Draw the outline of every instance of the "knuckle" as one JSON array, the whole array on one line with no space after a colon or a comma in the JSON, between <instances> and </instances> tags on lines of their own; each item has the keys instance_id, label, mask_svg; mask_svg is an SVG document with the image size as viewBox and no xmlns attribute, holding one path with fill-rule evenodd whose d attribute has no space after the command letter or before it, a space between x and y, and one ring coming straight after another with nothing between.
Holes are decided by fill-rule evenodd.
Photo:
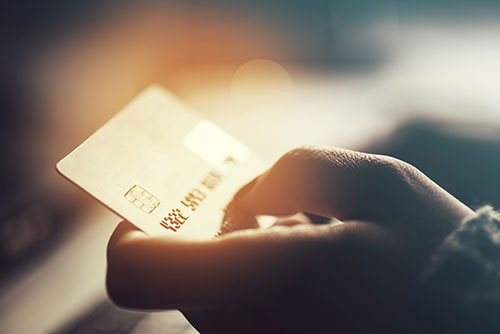
<instances>
[{"instance_id":1,"label":"knuckle","mask_svg":"<svg viewBox=\"0 0 500 334\"><path fill-rule=\"evenodd\" d=\"M406 162L393 157L384 156L382 165L386 174L390 177L392 177L396 180L406 179L411 178L419 173L418 169L412 165Z\"/></svg>"},{"instance_id":2,"label":"knuckle","mask_svg":"<svg viewBox=\"0 0 500 334\"><path fill-rule=\"evenodd\" d=\"M368 169L371 169L365 173L368 177L366 184L370 189L369 193L376 192L380 192L381 197L406 196L411 190L411 186L416 183L420 182L421 174L417 168L406 162L393 157L377 155L373 157Z\"/></svg>"},{"instance_id":3,"label":"knuckle","mask_svg":"<svg viewBox=\"0 0 500 334\"><path fill-rule=\"evenodd\" d=\"M366 154L366 162L365 167L370 168L379 173L389 176L395 176L400 173L414 167L407 163L391 156L374 154Z\"/></svg>"}]
</instances>

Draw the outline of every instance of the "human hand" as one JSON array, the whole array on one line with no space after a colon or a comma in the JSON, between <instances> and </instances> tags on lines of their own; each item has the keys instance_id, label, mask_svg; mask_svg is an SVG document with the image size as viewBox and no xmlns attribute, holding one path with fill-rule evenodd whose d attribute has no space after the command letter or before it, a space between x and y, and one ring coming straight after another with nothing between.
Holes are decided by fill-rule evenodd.
<instances>
[{"instance_id":1,"label":"human hand","mask_svg":"<svg viewBox=\"0 0 500 334\"><path fill-rule=\"evenodd\" d=\"M187 242L166 238L151 238L123 222L111 238L108 250L108 289L112 298L125 306L145 308L179 308L202 333L264 333L269 332L304 333L321 333L388 332L393 328L422 268L434 248L472 211L411 166L393 158L331 148L300 148L287 153L268 171L243 188L235 197L235 204L247 212L283 216L304 212L340 219L347 223L340 225L287 224L264 230L249 230L230 233L216 240L204 242Z\"/></svg>"}]
</instances>

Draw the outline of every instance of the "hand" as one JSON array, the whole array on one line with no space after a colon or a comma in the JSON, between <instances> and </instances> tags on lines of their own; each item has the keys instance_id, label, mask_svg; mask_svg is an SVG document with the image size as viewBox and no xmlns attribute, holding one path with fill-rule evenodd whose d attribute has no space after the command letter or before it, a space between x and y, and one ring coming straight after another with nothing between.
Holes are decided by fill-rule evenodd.
<instances>
[{"instance_id":1,"label":"hand","mask_svg":"<svg viewBox=\"0 0 500 334\"><path fill-rule=\"evenodd\" d=\"M283 216L304 212L341 219L346 224L332 225L294 224L293 219L266 230L249 230L234 232L212 241L190 242L163 237L149 237L125 222L120 225L111 238L108 249L108 290L111 298L124 306L139 308L179 308L201 333L323 333L390 332L396 323L420 272L430 254L447 234L455 228L472 211L413 167L394 158L331 148L300 148L287 153L268 171L243 188L235 197L235 204L247 212Z\"/></svg>"}]
</instances>

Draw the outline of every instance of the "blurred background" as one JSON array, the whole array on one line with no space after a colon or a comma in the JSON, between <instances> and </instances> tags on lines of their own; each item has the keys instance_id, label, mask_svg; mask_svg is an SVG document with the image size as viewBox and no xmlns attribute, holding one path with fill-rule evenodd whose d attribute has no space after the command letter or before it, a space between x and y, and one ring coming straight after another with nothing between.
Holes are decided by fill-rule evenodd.
<instances>
[{"instance_id":1,"label":"blurred background","mask_svg":"<svg viewBox=\"0 0 500 334\"><path fill-rule=\"evenodd\" d=\"M500 128L500 1L398 0L306 0L220 0L204 1L102 0L44 1L20 0L1 4L0 39L0 323L0 333L109 332L191 333L195 331L176 312L149 313L121 311L109 304L104 294L105 244L118 219L57 174L53 166L150 83L158 83L175 92L194 109L229 132L271 162L289 149L304 144L332 145L394 155L415 164L455 196L475 208L486 203L499 206Z\"/></svg>"}]
</instances>

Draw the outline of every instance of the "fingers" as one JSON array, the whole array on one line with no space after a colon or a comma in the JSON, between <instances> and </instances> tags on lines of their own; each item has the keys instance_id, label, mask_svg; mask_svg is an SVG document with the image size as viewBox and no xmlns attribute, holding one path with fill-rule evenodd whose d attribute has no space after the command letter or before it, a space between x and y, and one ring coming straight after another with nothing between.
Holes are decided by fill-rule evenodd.
<instances>
[{"instance_id":1,"label":"fingers","mask_svg":"<svg viewBox=\"0 0 500 334\"><path fill-rule=\"evenodd\" d=\"M126 243L131 240L133 240L141 237L145 237L147 235L143 231L139 229L134 225L127 221L123 221L118 224L110 238L107 249L108 259L114 253L117 247Z\"/></svg>"},{"instance_id":2,"label":"fingers","mask_svg":"<svg viewBox=\"0 0 500 334\"><path fill-rule=\"evenodd\" d=\"M268 171L255 179L239 191L235 196L235 200L242 209L258 214L265 214L282 216L302 212L343 219L360 219L363 214L363 207L359 205L362 198L369 198L377 193L374 181L392 182L389 175L397 160L387 157L334 148L323 148L305 147L293 150L287 153Z\"/></svg>"},{"instance_id":3,"label":"fingers","mask_svg":"<svg viewBox=\"0 0 500 334\"><path fill-rule=\"evenodd\" d=\"M370 154L335 148L302 147L288 152L274 164L270 170L255 179L239 191L234 198L235 203L242 209L252 213L285 216L300 212L306 212L328 217L333 217L343 220L363 220L386 223L390 221L398 222L402 220L411 221L413 216L415 220L439 220L446 219L458 221L471 211L461 203L412 166L397 159L386 156Z\"/></svg>"},{"instance_id":4,"label":"fingers","mask_svg":"<svg viewBox=\"0 0 500 334\"><path fill-rule=\"evenodd\" d=\"M117 234L124 234L135 231L142 232L141 230L131 223L127 221L121 221L117 226L114 233Z\"/></svg>"},{"instance_id":5,"label":"fingers","mask_svg":"<svg viewBox=\"0 0 500 334\"><path fill-rule=\"evenodd\" d=\"M141 230L131 223L127 221L123 221L118 224L113 233L111 237L112 241L114 239L119 240L117 239L122 239L125 237L131 238L132 237L142 236L146 234Z\"/></svg>"}]
</instances>

